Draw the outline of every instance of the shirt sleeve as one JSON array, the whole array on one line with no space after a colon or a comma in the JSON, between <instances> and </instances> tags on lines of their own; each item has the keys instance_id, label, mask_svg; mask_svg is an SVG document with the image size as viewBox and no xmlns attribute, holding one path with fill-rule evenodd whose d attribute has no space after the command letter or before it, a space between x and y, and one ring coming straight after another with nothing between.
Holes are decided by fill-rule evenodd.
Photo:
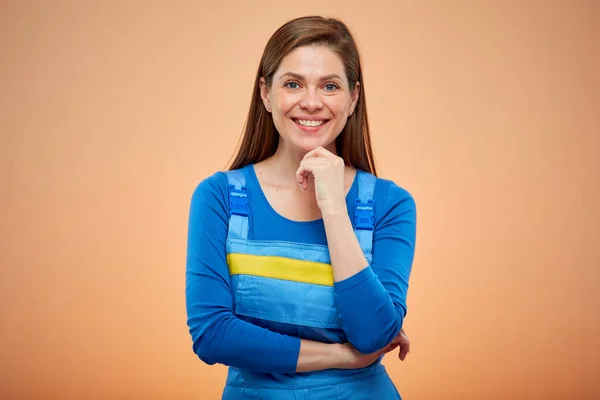
<instances>
[{"instance_id":1,"label":"shirt sleeve","mask_svg":"<svg viewBox=\"0 0 600 400\"><path fill-rule=\"evenodd\" d=\"M375 226L373 234L372 265L352 276L335 284L336 304L340 313L344 329L350 341L360 352L368 354L380 350L392 341L400 330L407 312L406 301L409 279L414 258L416 233L416 208L414 197L408 192L390 181L381 214Z\"/></svg>"},{"instance_id":2,"label":"shirt sleeve","mask_svg":"<svg viewBox=\"0 0 600 400\"><path fill-rule=\"evenodd\" d=\"M226 255L226 242L229 220L227 179L224 173L219 172L201 182L196 188L192 196L189 215L186 268L186 299L187 323L193 342L192 348L201 360L210 365L218 363L260 372L278 372L291 373L295 372L300 349L300 339L276 333L237 318L233 311L233 297Z\"/></svg>"}]
</instances>

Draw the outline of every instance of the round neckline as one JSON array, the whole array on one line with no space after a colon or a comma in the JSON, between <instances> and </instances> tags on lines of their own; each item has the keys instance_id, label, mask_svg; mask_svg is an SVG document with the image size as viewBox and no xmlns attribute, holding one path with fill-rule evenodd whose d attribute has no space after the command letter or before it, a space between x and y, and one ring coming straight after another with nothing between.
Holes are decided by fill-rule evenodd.
<instances>
[{"instance_id":1,"label":"round neckline","mask_svg":"<svg viewBox=\"0 0 600 400\"><path fill-rule=\"evenodd\" d=\"M323 223L323 217L313 220L303 221L293 220L286 217L282 215L273 208L271 204L268 200L263 190L255 170L254 163L248 164L248 169L250 172L252 180L253 179L260 197L265 204L268 211L275 216L285 222L289 224L302 225L319 225ZM358 176L361 171L357 169L351 185L345 196L346 205L348 204L348 200L350 193L354 190L356 185L358 181Z\"/></svg>"}]
</instances>

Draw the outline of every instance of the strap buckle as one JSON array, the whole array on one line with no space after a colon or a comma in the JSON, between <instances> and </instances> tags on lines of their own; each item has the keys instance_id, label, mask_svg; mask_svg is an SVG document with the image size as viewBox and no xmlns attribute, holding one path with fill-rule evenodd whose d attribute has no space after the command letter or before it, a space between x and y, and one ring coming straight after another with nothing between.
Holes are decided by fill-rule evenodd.
<instances>
[{"instance_id":1,"label":"strap buckle","mask_svg":"<svg viewBox=\"0 0 600 400\"><path fill-rule=\"evenodd\" d=\"M372 231L374 228L374 205L373 200L367 200L367 202L362 202L358 199L356 199L355 206L355 215L354 219L355 225L355 229L360 230L367 230Z\"/></svg>"},{"instance_id":2,"label":"strap buckle","mask_svg":"<svg viewBox=\"0 0 600 400\"><path fill-rule=\"evenodd\" d=\"M229 185L229 199L230 211L232 215L248 216L248 205L247 190L245 186L242 186L241 190L236 189L234 185Z\"/></svg>"}]
</instances>

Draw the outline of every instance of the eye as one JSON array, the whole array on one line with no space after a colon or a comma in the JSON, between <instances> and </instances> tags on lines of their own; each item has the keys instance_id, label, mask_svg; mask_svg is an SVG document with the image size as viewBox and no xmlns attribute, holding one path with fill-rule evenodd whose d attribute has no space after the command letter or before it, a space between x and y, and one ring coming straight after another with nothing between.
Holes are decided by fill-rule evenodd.
<instances>
[{"instance_id":1,"label":"eye","mask_svg":"<svg viewBox=\"0 0 600 400\"><path fill-rule=\"evenodd\" d=\"M337 84L333 83L328 83L324 86L327 91L333 91L340 88L339 87Z\"/></svg>"},{"instance_id":2,"label":"eye","mask_svg":"<svg viewBox=\"0 0 600 400\"><path fill-rule=\"evenodd\" d=\"M293 81L287 81L284 86L291 89L295 89L299 88L299 84L297 82Z\"/></svg>"}]
</instances>

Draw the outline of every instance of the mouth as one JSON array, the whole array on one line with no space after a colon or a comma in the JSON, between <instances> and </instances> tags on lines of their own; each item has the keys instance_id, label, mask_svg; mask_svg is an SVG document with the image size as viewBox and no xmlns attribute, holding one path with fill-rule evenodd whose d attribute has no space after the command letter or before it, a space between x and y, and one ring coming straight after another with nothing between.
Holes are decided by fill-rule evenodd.
<instances>
[{"instance_id":1,"label":"mouth","mask_svg":"<svg viewBox=\"0 0 600 400\"><path fill-rule=\"evenodd\" d=\"M304 130L313 131L315 131L326 124L326 123L330 121L328 119L312 120L308 120L296 118L292 118L292 121L297 125Z\"/></svg>"}]
</instances>

